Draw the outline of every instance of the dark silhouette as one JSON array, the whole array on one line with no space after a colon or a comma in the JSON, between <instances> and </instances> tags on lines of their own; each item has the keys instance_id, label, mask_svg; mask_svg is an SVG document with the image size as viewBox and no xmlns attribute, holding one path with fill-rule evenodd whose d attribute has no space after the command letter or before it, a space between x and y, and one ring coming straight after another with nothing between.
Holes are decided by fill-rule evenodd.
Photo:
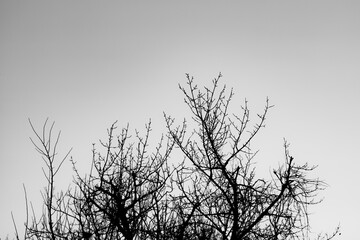
<instances>
[{"instance_id":1,"label":"dark silhouette","mask_svg":"<svg viewBox=\"0 0 360 240\"><path fill-rule=\"evenodd\" d=\"M155 147L151 150L149 139L151 128L151 122L147 123L144 136L136 131L133 138L129 133L129 127L124 128L116 135L116 121L108 130L108 138L106 142L100 141L100 150L93 144L93 155L90 173L81 177L76 167L75 161L71 159L74 170L74 186L64 192L54 193L55 177L70 152L58 162L56 150L60 135L54 140L52 137L53 125L48 130L46 121L40 134L30 124L37 138L33 143L45 161L47 186L43 192L44 202L43 215L37 220L34 213L26 222L24 239L130 239L172 239L176 240L227 239L233 240L244 239L311 239L308 207L318 203L317 194L325 186L321 180L309 178L307 174L315 168L308 165L298 165L289 152L289 145L284 142L284 163L274 170L271 179L260 178L256 173L254 160L256 153L249 145L264 125L270 106L267 99L263 113L259 114L257 123L251 125L249 109L246 100L239 116L229 112L229 107L233 94L232 89L228 95L225 87L219 88L220 75L212 81L212 86L199 89L191 77L187 74L187 88L180 86L180 90L184 93L185 101L192 114L192 121L184 120L181 125L175 125L175 119L164 113L166 125L168 130ZM171 162L171 152L180 150L183 160ZM338 227L333 234L320 236L315 239L332 239L339 233ZM16 230L16 239L20 238Z\"/></svg>"}]
</instances>

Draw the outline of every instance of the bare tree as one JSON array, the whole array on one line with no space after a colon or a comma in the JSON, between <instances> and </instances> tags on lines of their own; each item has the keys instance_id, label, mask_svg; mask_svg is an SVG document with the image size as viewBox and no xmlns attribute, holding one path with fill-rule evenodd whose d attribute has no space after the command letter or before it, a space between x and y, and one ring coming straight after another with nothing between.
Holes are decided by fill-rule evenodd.
<instances>
[{"instance_id":1,"label":"bare tree","mask_svg":"<svg viewBox=\"0 0 360 240\"><path fill-rule=\"evenodd\" d=\"M66 201L66 194L63 192L55 193L55 178L59 171L62 165L69 155L71 151L71 148L62 159L58 160L57 155L57 149L61 132L59 132L54 139L53 136L54 121L49 128L47 125L48 119L45 122L40 133L38 133L29 118L30 125L36 137L35 139L29 138L37 151L41 156L46 168L43 168L43 173L46 179L46 186L42 194L43 202L44 204L42 214L38 220L31 204L32 214L31 225L28 220L29 216L29 209L25 187L24 187L27 213L27 220L25 224L25 239L51 239L53 240L62 238L66 240L69 236L65 233L69 232L69 227L71 224L67 215L67 212L69 208L69 202ZM19 236L16 229L16 236L19 240Z\"/></svg>"},{"instance_id":2,"label":"bare tree","mask_svg":"<svg viewBox=\"0 0 360 240\"><path fill-rule=\"evenodd\" d=\"M195 230L191 226L198 225L201 218L201 231L206 231L215 239L307 239L309 230L308 211L308 205L317 204L316 195L324 186L323 182L317 179L309 179L307 173L316 168L306 165L297 165L294 159L289 153L287 144L285 141L285 161L279 168L274 170L272 179L268 180L256 176L253 158L257 155L250 147L251 142L265 124L265 119L271 106L267 100L262 114L258 114L258 121L253 127L249 126L250 120L250 115L246 100L241 115L230 114L228 110L233 94L232 89L227 96L225 86L219 90L218 86L221 74L219 76L213 80L211 88L205 87L203 91L199 89L191 77L187 75L188 90L181 86L179 87L185 96L185 101L192 113L192 119L196 126L194 130L188 128L189 123L185 120L181 126L174 126L174 119L169 116L165 116L169 134L185 156L185 161L182 170L177 173L177 185L181 192L183 204L182 212L186 212L188 229L192 234Z\"/></svg>"},{"instance_id":3,"label":"bare tree","mask_svg":"<svg viewBox=\"0 0 360 240\"><path fill-rule=\"evenodd\" d=\"M31 140L42 157L46 167L43 171L47 184L43 192L44 208L41 216L38 220L32 206L32 217L25 224L25 239L60 239L137 240L149 239L154 240L196 240L215 239L232 240L269 239L311 239L308 207L320 203L317 197L318 192L326 185L318 179L312 179L307 175L316 168L307 164L299 165L290 154L288 142L284 141L284 161L280 166L274 169L269 179L259 176L255 170L255 159L257 151L253 150L250 145L263 127L268 113L272 107L266 99L264 111L257 115L258 119L256 123L250 123L250 113L246 100L240 111L241 115L231 114L229 108L233 95L232 89L228 94L226 87L219 87L220 75L212 81L211 87L198 88L191 76L187 75L187 88L179 86L185 97L185 101L192 114L192 122L185 121L180 125L176 125L174 119L164 113L167 131L154 148L150 147L151 122L145 125L145 135L135 131L134 137L130 135L128 126L121 129L117 136L117 122L113 123L107 131L107 140L93 146L90 172L83 176L78 171L75 160L71 159L74 172L74 185L65 191L55 194L55 178L70 151L61 160L56 157L60 133L54 138L52 134L54 123L48 129L46 120L40 135L29 120L31 127L35 134L37 141ZM179 149L184 159L175 166L170 164L170 157L174 148ZM338 227L332 235L319 235L317 239L329 240L335 237L339 231ZM29 217L28 202L25 190L27 216ZM16 229L16 239L20 238Z\"/></svg>"},{"instance_id":4,"label":"bare tree","mask_svg":"<svg viewBox=\"0 0 360 240\"><path fill-rule=\"evenodd\" d=\"M104 155L93 148L93 155L92 168L89 176L82 178L78 175L77 185L81 193L79 199L77 197L79 222L81 223L84 232L94 235L95 239L124 239L128 240L137 239L148 239L156 235L157 228L160 228L159 223L159 214L161 206L171 189L170 184L171 171L168 165L168 158L173 146L171 141L165 142L163 137L154 152L148 152L149 136L151 129L150 121L146 126L146 130L145 137L136 132L136 143L128 143L130 136L127 128L122 129L121 134L115 138L114 131L116 129L115 122L108 131L108 141L105 143L101 142L101 146L105 149Z\"/></svg>"}]
</instances>

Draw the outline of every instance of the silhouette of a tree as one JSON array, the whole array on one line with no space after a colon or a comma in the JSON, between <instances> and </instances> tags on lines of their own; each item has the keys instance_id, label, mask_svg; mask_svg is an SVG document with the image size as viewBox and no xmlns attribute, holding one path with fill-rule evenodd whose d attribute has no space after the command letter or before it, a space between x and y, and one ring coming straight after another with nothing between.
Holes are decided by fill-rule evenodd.
<instances>
[{"instance_id":1,"label":"silhouette of a tree","mask_svg":"<svg viewBox=\"0 0 360 240\"><path fill-rule=\"evenodd\" d=\"M30 125L36 137L35 139L30 138L30 139L38 153L41 155L46 167L42 169L46 180L46 184L47 184L42 193L43 202L44 204L42 213L38 220L31 204L32 214L31 223L29 223L29 208L27 200L26 192L25 190L26 204L26 211L27 219L25 225L25 230L24 239L51 239L53 240L61 238L69 238L69 225L71 225L68 216L68 212L70 209L70 203L66 197L67 194L63 192L55 193L55 178L61 167L71 152L71 148L67 153L59 162L57 158L57 149L61 133L60 131L54 139L53 134L54 122L49 128L47 125L48 120L45 121L41 133L38 133L29 118ZM16 239L20 239L17 231L15 225L16 235Z\"/></svg>"},{"instance_id":2,"label":"silhouette of a tree","mask_svg":"<svg viewBox=\"0 0 360 240\"><path fill-rule=\"evenodd\" d=\"M106 150L104 154L99 152L93 147L93 155L92 168L89 176L82 178L77 174L77 185L80 192L79 197L75 198L79 204L77 206L79 221L83 227L82 231L94 235L96 239L124 239L128 240L137 238L146 239L153 235L157 227L155 219L159 217L159 209L167 194L171 190L170 185L171 170L167 163L173 145L171 141L164 142L163 137L153 153L147 151L151 124L146 125L146 135L143 137L136 131L136 143L127 143L130 137L128 132L128 128L122 129L120 136L114 139L115 122L110 128L108 132L108 141L105 143L101 142L101 146Z\"/></svg>"},{"instance_id":3,"label":"silhouette of a tree","mask_svg":"<svg viewBox=\"0 0 360 240\"><path fill-rule=\"evenodd\" d=\"M32 141L36 149L42 156L46 165L44 172L48 184L43 193L44 209L40 219L36 219L34 210L30 222L26 221L24 239L123 239L127 240L140 239L172 239L176 240L227 239L231 240L268 239L311 239L308 207L320 203L316 194L326 186L322 181L308 177L309 173L316 168L307 164L299 165L290 154L288 142L284 142L284 162L272 172L270 180L257 175L254 160L257 152L250 147L253 140L264 126L267 115L272 106L266 101L263 113L257 115L258 121L254 124L250 122L250 113L246 100L240 111L240 115L230 113L229 108L233 95L232 89L228 94L226 87L219 88L220 75L212 81L212 86L199 89L191 76L187 75L187 88L180 86L192 115L192 121L185 120L181 125L176 125L174 118L164 113L167 131L154 149L150 148L151 121L146 125L144 136L136 131L133 137L129 134L129 127L121 129L120 134L116 135L116 122L108 129L106 142L100 141L100 148L93 144L93 155L90 172L84 176L78 173L75 161L71 159L74 171L74 186L64 192L54 193L55 177L69 153L58 162L55 157L60 134L53 140L53 125L47 130L47 121L39 134L30 122L38 141ZM176 147L183 154L183 160L179 163L171 163L170 155ZM338 227L332 235L319 235L317 239L333 239L339 232ZM16 230L16 239L20 238Z\"/></svg>"},{"instance_id":4,"label":"silhouette of a tree","mask_svg":"<svg viewBox=\"0 0 360 240\"><path fill-rule=\"evenodd\" d=\"M233 95L232 90L227 96L225 86L218 91L218 84L221 74L213 81L212 87L203 91L199 90L191 77L187 75L188 90L181 86L180 87L185 96L185 101L192 113L192 119L196 126L196 129L188 129L188 124L185 120L181 126L174 127L174 118L165 117L170 135L185 156L182 171L178 172L176 183L180 190L183 201L183 212L187 212L189 232L193 233L192 224L196 225L202 231L209 233L215 239L304 239L309 231L308 206L319 203L316 199L316 194L325 186L321 180L308 178L306 174L316 168L308 165L297 165L294 159L289 153L288 145L285 141L285 163L273 171L273 179L257 178L253 160L256 154L251 148L250 143L264 125L268 111L271 107L267 99L263 114L258 114L259 121L252 128L249 126L250 116L246 101L242 109L242 115L229 114L228 108ZM185 136L189 132L191 133L189 137Z\"/></svg>"}]
</instances>

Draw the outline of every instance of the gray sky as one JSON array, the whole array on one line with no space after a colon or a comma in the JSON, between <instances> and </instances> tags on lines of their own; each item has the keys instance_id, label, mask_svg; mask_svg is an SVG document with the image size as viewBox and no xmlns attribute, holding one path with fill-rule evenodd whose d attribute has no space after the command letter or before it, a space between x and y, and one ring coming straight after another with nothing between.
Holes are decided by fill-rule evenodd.
<instances>
[{"instance_id":1,"label":"gray sky","mask_svg":"<svg viewBox=\"0 0 360 240\"><path fill-rule=\"evenodd\" d=\"M26 217L22 184L25 183L30 199L36 207L41 203L40 191L45 183L41 170L42 162L28 139L32 134L26 118L30 117L39 129L47 116L56 123L56 130L62 130L61 154L73 146L72 156L85 173L91 158L91 144L106 136L106 129L114 120L119 120L119 128L130 122L130 127L141 130L150 117L153 122L154 136L158 136L164 129L163 110L179 118L190 117L176 84L185 82L185 73L191 73L200 85L208 83L221 72L224 76L221 82L234 89L236 96L232 106L236 109L247 97L253 114L262 110L267 95L275 106L269 114L267 126L260 135L256 146L261 150L257 161L265 166L265 172L283 160L283 137L291 143L291 153L298 161L320 166L314 173L330 185L320 196L325 198L323 203L311 209L314 231L332 231L340 222L342 229L341 239L353 239L357 237L360 195L358 190L359 178L357 172L360 167L358 147L360 131L359 93L360 85L360 2L324 0L312 1L124 1L19 1L1 0L0 5L0 187L1 194L0 215L0 238L13 233L11 210L20 226ZM71 165L67 162L58 180L59 188L71 183Z\"/></svg>"}]
</instances>

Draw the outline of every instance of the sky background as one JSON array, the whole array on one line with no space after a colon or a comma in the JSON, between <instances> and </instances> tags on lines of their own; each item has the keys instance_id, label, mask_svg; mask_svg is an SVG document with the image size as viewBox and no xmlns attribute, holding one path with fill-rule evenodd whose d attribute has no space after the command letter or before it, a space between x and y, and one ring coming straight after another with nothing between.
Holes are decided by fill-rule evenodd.
<instances>
[{"instance_id":1,"label":"sky background","mask_svg":"<svg viewBox=\"0 0 360 240\"><path fill-rule=\"evenodd\" d=\"M323 203L310 209L313 229L318 232L330 232L340 223L342 235L335 239L358 239L358 217L360 213L359 173L360 163L359 155L360 117L360 1L310 0L292 1L40 1L0 0L0 237L13 236L11 210L20 230L25 219L25 203L22 183L26 186L29 200L37 207L41 206L40 190L46 185L42 172L42 161L29 140L33 134L28 123L28 117L39 130L46 118L55 122L55 131L62 130L59 152L61 157L73 146L72 156L77 163L81 172L86 172L90 164L92 144L106 137L106 129L117 119L119 128L129 123L131 129L143 130L150 117L153 123L153 144L164 130L163 110L177 118L180 123L183 117L190 117L177 83L185 84L185 73L192 75L199 86L206 85L222 71L222 83L234 88L235 95L232 107L236 113L246 97L254 120L264 107L266 96L274 106L269 113L266 127L259 135L255 145L260 151L257 160L263 166L258 170L266 172L283 161L283 138L289 140L291 153L297 161L319 166L313 174L328 183L328 188L319 195L324 198ZM71 164L67 161L57 180L59 190L72 182Z\"/></svg>"}]
</instances>

